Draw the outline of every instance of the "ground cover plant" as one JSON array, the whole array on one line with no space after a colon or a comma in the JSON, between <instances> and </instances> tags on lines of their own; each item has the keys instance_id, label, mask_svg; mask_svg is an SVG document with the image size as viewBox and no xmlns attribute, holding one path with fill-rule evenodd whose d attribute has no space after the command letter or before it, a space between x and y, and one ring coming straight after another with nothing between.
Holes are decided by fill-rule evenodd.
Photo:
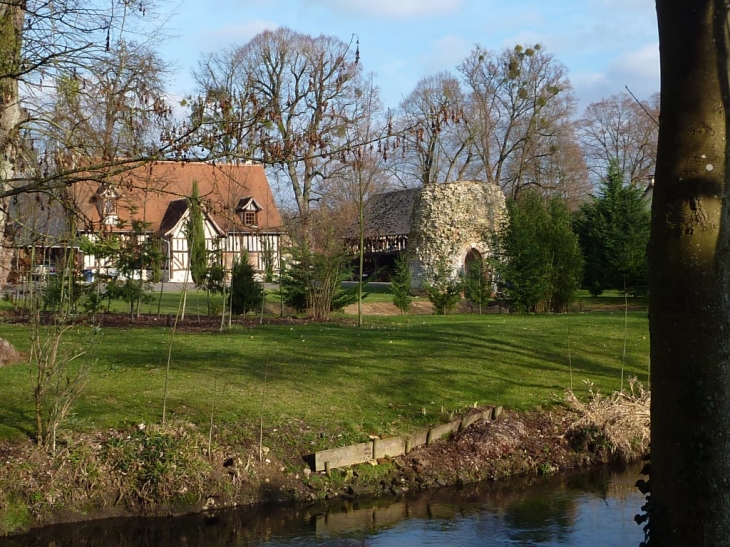
<instances>
[{"instance_id":1,"label":"ground cover plant","mask_svg":"<svg viewBox=\"0 0 730 547\"><path fill-rule=\"evenodd\" d=\"M561 400L572 379L577 394L581 396L581 379L588 379L595 389L608 393L619 388L622 359L626 374L646 381L648 370L648 323L645 311L628 313L627 357L623 358L624 315L618 312L562 315L513 315L509 314L369 317L361 330L346 321L323 324L294 320L288 323L238 326L226 332L178 333L173 347L167 407L172 416L204 426L210 421L211 403L215 401L214 424L238 424L253 429L262 416L269 432L293 419L309 425L312 437L296 441L309 444L312 450L364 440L371 434L397 434L447 419L450 413L463 411L474 405L499 405L519 410L548 406ZM99 342L95 345L88 384L66 427L86 431L160 422L169 330L165 328L102 328ZM0 438L21 439L33 433L32 406L28 369L23 362L0 368ZM24 353L29 349L28 329L20 325L0 324L0 334ZM69 339L89 336L86 327L78 326L68 332Z\"/></svg>"}]
</instances>

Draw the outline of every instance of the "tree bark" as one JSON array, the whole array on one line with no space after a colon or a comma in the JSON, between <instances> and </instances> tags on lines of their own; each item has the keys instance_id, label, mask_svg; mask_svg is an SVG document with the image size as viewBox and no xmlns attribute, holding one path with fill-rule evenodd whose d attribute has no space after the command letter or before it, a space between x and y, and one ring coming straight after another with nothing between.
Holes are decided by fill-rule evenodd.
<instances>
[{"instance_id":1,"label":"tree bark","mask_svg":"<svg viewBox=\"0 0 730 547\"><path fill-rule=\"evenodd\" d=\"M649 246L652 413L650 544L682 546L730 545L730 280L728 276L728 245L730 238L726 139L728 123L727 5L724 0L657 0L661 60L661 118L652 217L652 232Z\"/></svg>"},{"instance_id":2,"label":"tree bark","mask_svg":"<svg viewBox=\"0 0 730 547\"><path fill-rule=\"evenodd\" d=\"M18 130L23 115L20 103L18 79L21 60L22 32L25 16L22 6L24 2L12 2L0 3L0 192L6 190L7 182L15 176L18 151ZM7 212L8 198L3 198L0 202L0 288L4 286L11 266L12 252L11 243L7 236Z\"/></svg>"}]
</instances>

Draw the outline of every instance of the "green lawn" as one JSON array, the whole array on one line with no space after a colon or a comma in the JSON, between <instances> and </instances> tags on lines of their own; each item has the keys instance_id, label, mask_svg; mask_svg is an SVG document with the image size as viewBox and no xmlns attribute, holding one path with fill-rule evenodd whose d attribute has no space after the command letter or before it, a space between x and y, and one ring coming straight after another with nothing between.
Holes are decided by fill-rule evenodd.
<instances>
[{"instance_id":1,"label":"green lawn","mask_svg":"<svg viewBox=\"0 0 730 547\"><path fill-rule=\"evenodd\" d=\"M605 393L619 387L624 339L624 312L560 315L479 315L367 317L363 330L346 324L305 324L267 325L236 329L227 333L175 334L169 380L168 411L174 416L206 425L213 402L216 421L236 422L252 428L257 422L263 404L264 423L270 427L296 419L335 437L329 440L314 436L311 442L318 445L344 444L366 439L368 434L398 433L445 419L449 413L474 405L501 405L518 410L553 404L570 384L570 353L574 388L586 394L585 378ZM94 348L90 380L69 424L76 429L91 430L160 421L170 329L163 328L102 329ZM18 438L32 433L33 419L28 366L23 364L0 367L0 438ZM649 348L647 313L643 311L629 313L625 373L647 381ZM0 334L22 351L29 349L28 331L23 327L0 323ZM87 343L93 335L80 327L66 338L73 343Z\"/></svg>"}]
</instances>

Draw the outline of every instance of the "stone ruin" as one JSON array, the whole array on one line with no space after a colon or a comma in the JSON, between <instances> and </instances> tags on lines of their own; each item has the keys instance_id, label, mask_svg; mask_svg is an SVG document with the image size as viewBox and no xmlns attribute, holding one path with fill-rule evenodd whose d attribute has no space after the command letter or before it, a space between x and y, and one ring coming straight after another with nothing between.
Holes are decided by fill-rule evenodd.
<instances>
[{"instance_id":1,"label":"stone ruin","mask_svg":"<svg viewBox=\"0 0 730 547\"><path fill-rule=\"evenodd\" d=\"M500 228L506 214L505 198L500 188L494 185L476 181L457 181L446 183L429 185L419 188L377 194L371 197L365 208L365 255L375 266L392 265L393 259L403 253L407 253L414 287L419 287L429 279L440 261L444 259L455 276L466 271L471 260L488 257L491 252L491 238ZM358 249L356 225L351 228L347 240L353 251Z\"/></svg>"},{"instance_id":2,"label":"stone ruin","mask_svg":"<svg viewBox=\"0 0 730 547\"><path fill-rule=\"evenodd\" d=\"M505 199L500 187L473 181L459 181L451 183L429 185L423 188L414 208L411 220L412 231L409 238L408 251L414 286L419 286L431 276L441 259L446 261L454 275L465 273L470 261L478 257L487 258L491 253L491 236L498 231L505 215Z\"/></svg>"}]
</instances>

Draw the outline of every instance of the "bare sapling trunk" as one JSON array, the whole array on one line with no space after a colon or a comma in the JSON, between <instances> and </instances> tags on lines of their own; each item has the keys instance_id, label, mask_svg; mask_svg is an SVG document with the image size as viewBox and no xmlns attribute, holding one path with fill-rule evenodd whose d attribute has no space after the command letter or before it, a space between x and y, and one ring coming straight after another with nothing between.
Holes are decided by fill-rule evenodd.
<instances>
[{"instance_id":1,"label":"bare sapling trunk","mask_svg":"<svg viewBox=\"0 0 730 547\"><path fill-rule=\"evenodd\" d=\"M36 438L39 445L46 446L55 451L57 432L82 394L88 378L89 367L87 354L95 342L94 338L85 338L84 345L72 344L65 341L66 333L74 326L69 317L70 301L66 296L68 289L66 283L62 281L61 293L59 307L51 316L49 325L43 325L43 318L41 314L41 298L37 297L32 301L31 330L31 344L29 359L34 400L36 428Z\"/></svg>"}]
</instances>

